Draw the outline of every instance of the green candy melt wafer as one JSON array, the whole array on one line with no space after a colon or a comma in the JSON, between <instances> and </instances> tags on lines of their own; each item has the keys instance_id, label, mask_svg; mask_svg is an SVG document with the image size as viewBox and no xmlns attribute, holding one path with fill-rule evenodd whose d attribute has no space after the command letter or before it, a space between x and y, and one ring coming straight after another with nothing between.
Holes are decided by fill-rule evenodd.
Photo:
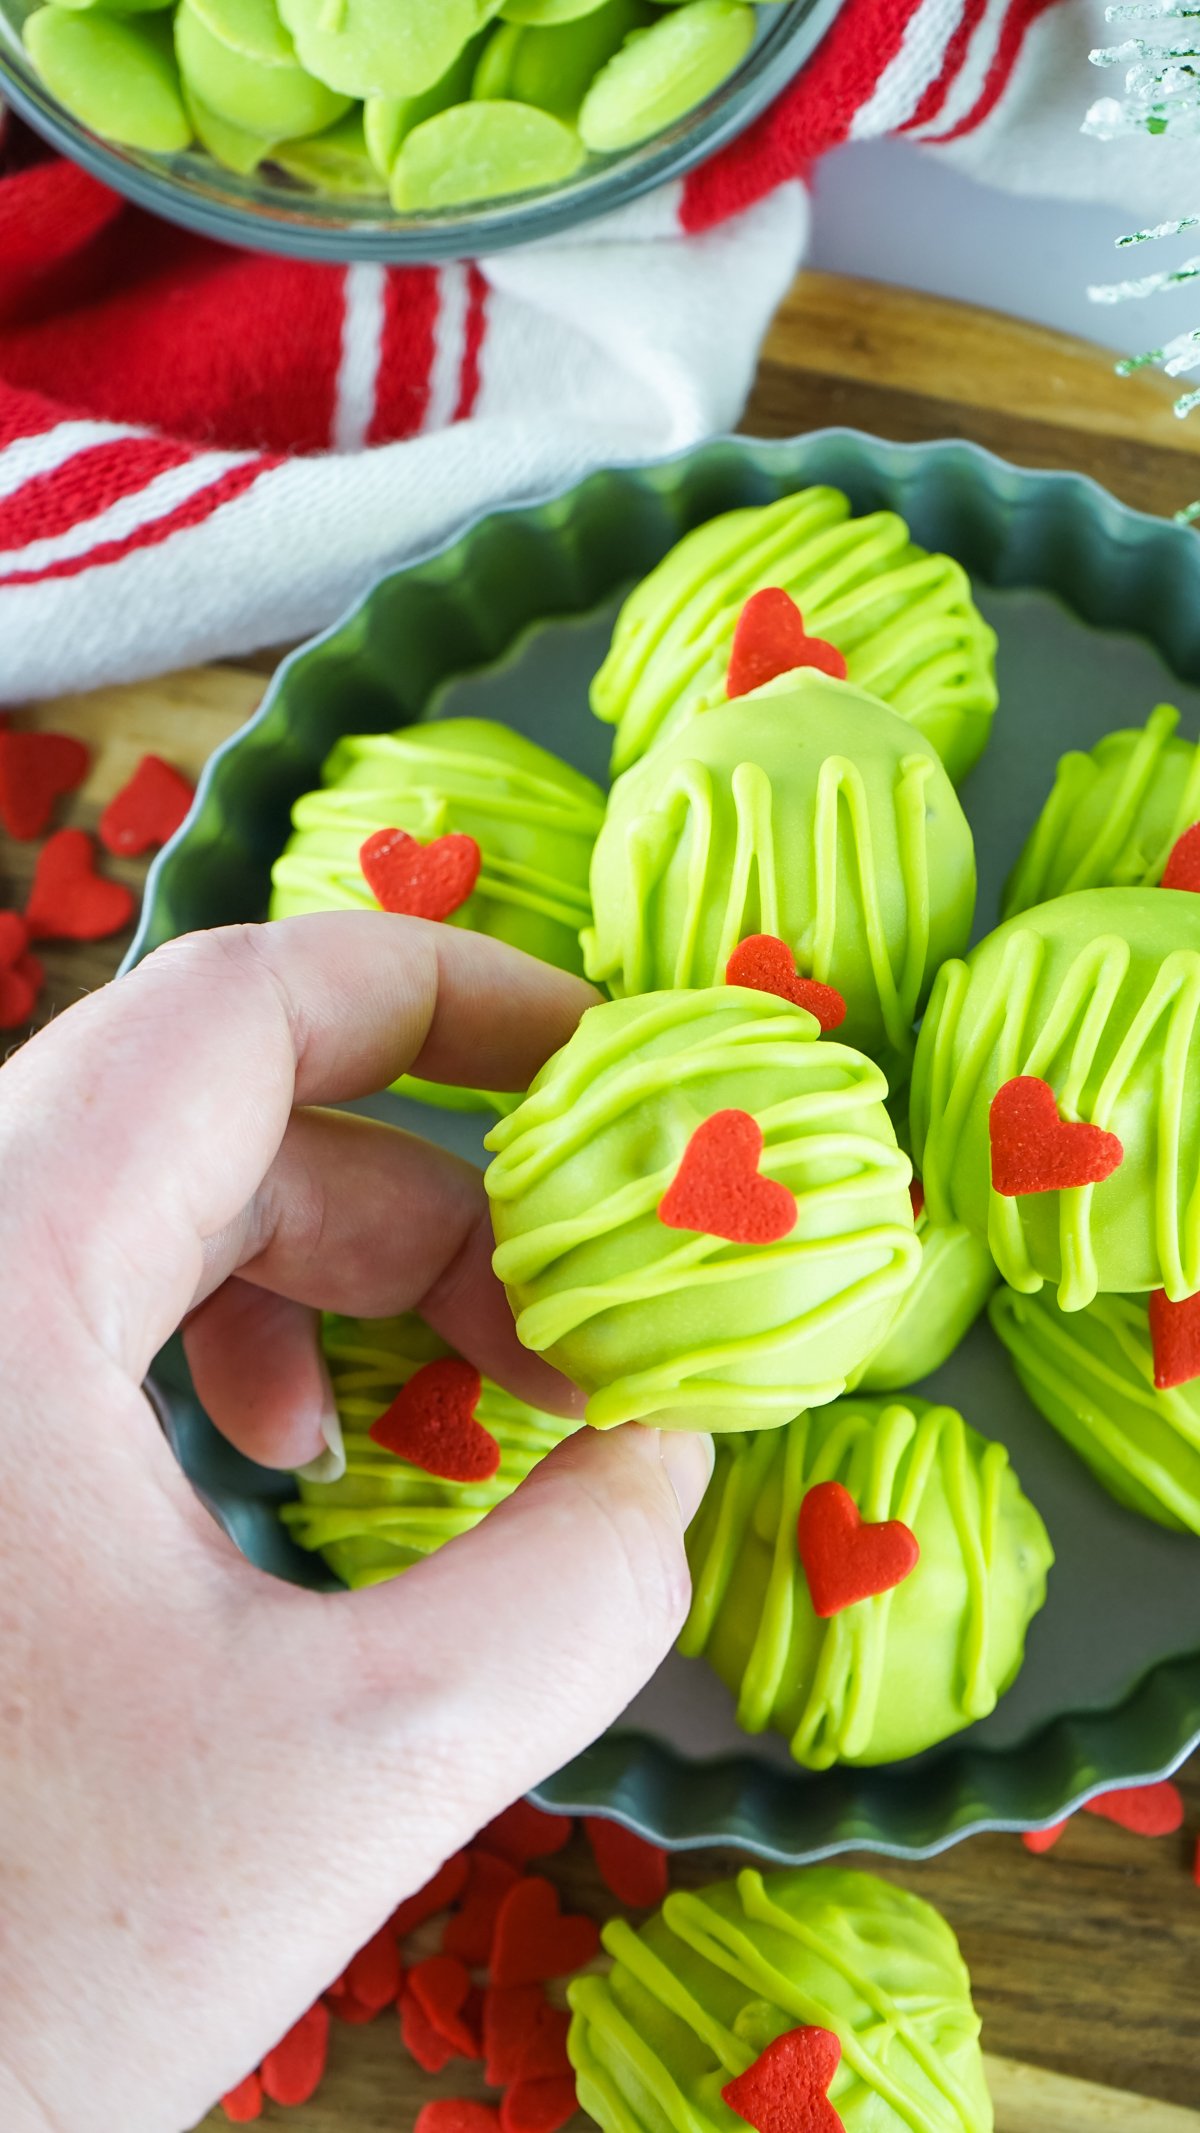
<instances>
[{"instance_id":1,"label":"green candy melt wafer","mask_svg":"<svg viewBox=\"0 0 1200 2133\"><path fill-rule=\"evenodd\" d=\"M233 50L211 32L189 0L182 0L175 21L176 49L180 70L190 90L217 116L273 142L323 131L345 113L350 101L311 76L296 62L277 63L258 60Z\"/></svg>"},{"instance_id":2,"label":"green candy melt wafer","mask_svg":"<svg viewBox=\"0 0 1200 2133\"><path fill-rule=\"evenodd\" d=\"M331 0L282 0L281 13L303 64L321 80L353 97L418 95L435 85L484 20L475 0Z\"/></svg>"},{"instance_id":3,"label":"green candy melt wafer","mask_svg":"<svg viewBox=\"0 0 1200 2133\"><path fill-rule=\"evenodd\" d=\"M618 52L629 34L652 20L651 11L637 0L603 0L603 4L576 20L556 27L525 27L514 22L502 23L486 44L476 72L473 92L476 98L513 100L536 106L566 120L573 120L597 72Z\"/></svg>"},{"instance_id":4,"label":"green candy melt wafer","mask_svg":"<svg viewBox=\"0 0 1200 2133\"><path fill-rule=\"evenodd\" d=\"M634 34L600 72L583 101L578 127L586 147L599 154L625 150L661 131L705 99L733 72L749 49L755 35L755 10L740 0L691 0Z\"/></svg>"},{"instance_id":5,"label":"green candy melt wafer","mask_svg":"<svg viewBox=\"0 0 1200 2133\"><path fill-rule=\"evenodd\" d=\"M219 42L246 56L269 64L298 65L294 44L280 17L276 0L188 0L193 12Z\"/></svg>"},{"instance_id":6,"label":"green candy melt wafer","mask_svg":"<svg viewBox=\"0 0 1200 2133\"><path fill-rule=\"evenodd\" d=\"M405 139L393 169L391 192L393 205L400 211L422 210L505 196L557 183L570 176L583 159L583 149L574 131L546 112L519 103L482 101L455 107L425 122Z\"/></svg>"},{"instance_id":7,"label":"green candy melt wafer","mask_svg":"<svg viewBox=\"0 0 1200 2133\"><path fill-rule=\"evenodd\" d=\"M503 20L517 24L542 26L562 24L579 19L591 13L604 4L604 0L505 0L499 11Z\"/></svg>"},{"instance_id":8,"label":"green candy melt wafer","mask_svg":"<svg viewBox=\"0 0 1200 2133\"><path fill-rule=\"evenodd\" d=\"M251 175L273 152L273 143L259 136L253 135L212 111L184 82L183 87L185 105L197 140L219 166L243 176Z\"/></svg>"},{"instance_id":9,"label":"green candy melt wafer","mask_svg":"<svg viewBox=\"0 0 1200 2133\"><path fill-rule=\"evenodd\" d=\"M325 133L280 145L272 152L272 160L291 176L329 194L344 197L384 197L387 184L367 152L362 111L355 107Z\"/></svg>"},{"instance_id":10,"label":"green candy melt wafer","mask_svg":"<svg viewBox=\"0 0 1200 2133\"><path fill-rule=\"evenodd\" d=\"M47 88L69 112L93 131L116 143L158 153L177 153L190 145L192 135L166 25L123 20L91 11L78 13L50 6L33 13L24 24L24 43Z\"/></svg>"},{"instance_id":11,"label":"green candy melt wafer","mask_svg":"<svg viewBox=\"0 0 1200 2133\"><path fill-rule=\"evenodd\" d=\"M407 98L375 97L366 100L363 111L365 141L369 155L381 175L388 180L402 141L421 123L452 106L466 101L471 95L472 82L480 55L481 39L477 37L463 47L443 76L421 95Z\"/></svg>"}]
</instances>

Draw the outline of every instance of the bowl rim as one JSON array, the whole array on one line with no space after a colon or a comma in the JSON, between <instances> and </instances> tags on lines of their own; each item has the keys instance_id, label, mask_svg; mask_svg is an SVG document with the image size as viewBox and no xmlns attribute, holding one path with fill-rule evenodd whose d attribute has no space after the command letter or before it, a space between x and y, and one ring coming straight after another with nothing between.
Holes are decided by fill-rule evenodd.
<instances>
[{"instance_id":1,"label":"bowl rim","mask_svg":"<svg viewBox=\"0 0 1200 2133\"><path fill-rule=\"evenodd\" d=\"M777 40L755 66L753 47L731 77L664 131L565 185L421 218L356 219L328 228L304 219L303 208L322 196L297 192L294 218L280 202L249 207L228 196L215 201L191 192L165 166L160 170L134 159L141 154L104 141L62 108L31 72L27 81L0 44L0 95L50 146L137 206L199 234L231 245L324 263L422 264L466 259L565 234L612 213L688 172L738 138L783 92L810 59L847 0L788 0L792 20L770 25Z\"/></svg>"},{"instance_id":2,"label":"bowl rim","mask_svg":"<svg viewBox=\"0 0 1200 2133\"><path fill-rule=\"evenodd\" d=\"M972 1747L970 1729L912 1762L837 1769L822 1776L840 1782L844 1799L829 1806L827 1833L798 1845L785 1839L754 1797L756 1786L782 1775L743 1754L693 1760L646 1733L609 1731L530 1795L550 1811L604 1815L673 1850L730 1845L777 1864L817 1861L858 1849L893 1858L929 1858L973 1834L1049 1828L1106 1791L1165 1778L1200 1747L1200 1649L1155 1660L1117 1703L1103 1708L1061 1712L1006 1748ZM339 618L288 653L275 670L255 712L215 750L203 769L189 816L150 867L138 927L120 969L127 973L148 953L164 877L205 810L225 762L273 715L297 665L354 626L383 586L444 559L490 524L539 515L607 481L669 481L672 470L724 453L781 468L790 485L837 476L796 471L796 458L838 447L865 454L876 475L900 469L960 467L1012 507L1068 496L1132 540L1174 553L1194 580L1200 611L1200 546L1189 527L1125 505L1093 478L1069 469L1024 468L969 440L945 439L900 443L841 425L770 440L727 434L658 458L599 468L576 482L478 512L454 534L427 546L368 585ZM925 1828L936 1819L937 1835L897 1834L896 1799L907 1793ZM1005 1802L1023 1772L1026 1791L1037 1786L1040 1765L1042 1801L1024 1808ZM1148 620L1141 630L1177 669ZM1039 583L1036 572L1018 582Z\"/></svg>"}]
</instances>

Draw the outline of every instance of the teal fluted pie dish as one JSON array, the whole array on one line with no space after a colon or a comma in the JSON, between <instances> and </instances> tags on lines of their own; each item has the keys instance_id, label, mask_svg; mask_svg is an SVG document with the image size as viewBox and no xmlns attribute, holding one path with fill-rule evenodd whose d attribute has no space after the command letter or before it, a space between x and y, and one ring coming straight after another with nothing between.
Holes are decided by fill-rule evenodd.
<instances>
[{"instance_id":1,"label":"teal fluted pie dish","mask_svg":"<svg viewBox=\"0 0 1200 2133\"><path fill-rule=\"evenodd\" d=\"M916 541L959 560L999 641L1000 702L987 755L960 788L979 854L978 935L996 925L1004 883L1050 788L1058 756L1115 728L1139 726L1164 697L1180 706L1185 735L1200 733L1200 544L1184 529L1134 513L1080 476L1020 470L964 443L900 446L837 429L786 442L723 439L652 467L597 473L568 494L501 511L374 587L343 621L284 661L255 717L207 765L190 819L154 866L131 962L185 930L265 917L272 864L286 840L291 810L339 739L430 718L480 716L508 721L604 784L612 735L587 711L588 682L602 659L620 597L689 529L718 513L820 482L846 490L856 511L891 508L906 517ZM937 1749L889 1766L804 1771L790 1763L785 1741L738 1734L730 1693L703 1662L673 1656L619 1724L539 1791L545 1805L613 1815L673 1847L726 1842L775 1860L804 1861L855 1848L917 1857L981 1828L1021 1828L1055 1820L1093 1792L1165 1773L1200 1740L1200 1539L1154 1525L1115 1501L1029 1402L986 1320L919 1390L1007 1448L1023 1488L1045 1522L1056 1558L1045 1606L1031 1626L1025 1667L992 1713ZM292 1485L251 1466L221 1442L199 1409L176 1346L155 1366L154 1393L183 1466L237 1545L262 1568L310 1585L332 1582L318 1560L294 1547L277 1514ZM480 1159L481 1120L381 1097L372 1107Z\"/></svg>"}]
</instances>

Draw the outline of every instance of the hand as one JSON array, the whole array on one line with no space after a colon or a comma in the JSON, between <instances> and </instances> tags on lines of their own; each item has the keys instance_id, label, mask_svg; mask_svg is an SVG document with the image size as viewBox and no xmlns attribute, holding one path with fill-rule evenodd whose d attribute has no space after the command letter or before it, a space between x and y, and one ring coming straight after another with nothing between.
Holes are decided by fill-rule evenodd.
<instances>
[{"instance_id":1,"label":"hand","mask_svg":"<svg viewBox=\"0 0 1200 2133\"><path fill-rule=\"evenodd\" d=\"M572 1411L572 1388L520 1348L490 1261L490 1227L478 1172L395 1128L309 1106L377 1091L410 1065L426 1077L522 1087L594 997L583 983L462 930L380 915L331 915L184 939L49 1026L0 1072L0 2020L0 2125L21 2133L180 2133L257 2062L391 1912L492 1815L596 1737L650 1674L677 1635L688 1597L683 1531L708 1478L708 1440L633 1428L572 1438L484 1525L388 1585L352 1596L312 1594L277 1583L243 1561L190 1492L140 1388L156 1351L183 1319L199 1388L220 1428L256 1459L291 1467L336 1441L329 1385L316 1346L314 1306L377 1317L415 1306L481 1369L539 1405Z\"/></svg>"}]
</instances>

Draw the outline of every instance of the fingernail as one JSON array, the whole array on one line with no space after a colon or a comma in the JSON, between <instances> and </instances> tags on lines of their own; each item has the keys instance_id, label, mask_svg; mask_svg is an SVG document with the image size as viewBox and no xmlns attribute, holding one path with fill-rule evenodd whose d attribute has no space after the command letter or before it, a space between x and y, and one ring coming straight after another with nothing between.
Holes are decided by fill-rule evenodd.
<instances>
[{"instance_id":1,"label":"fingernail","mask_svg":"<svg viewBox=\"0 0 1200 2133\"><path fill-rule=\"evenodd\" d=\"M660 1457L678 1502L684 1527L690 1524L708 1487L715 1466L715 1449L711 1435L702 1432L682 1431L664 1431L660 1437Z\"/></svg>"},{"instance_id":2,"label":"fingernail","mask_svg":"<svg viewBox=\"0 0 1200 2133\"><path fill-rule=\"evenodd\" d=\"M330 1483L342 1479L346 1470L346 1458L343 1435L339 1416L334 1406L321 1415L320 1432L326 1447L324 1451L296 1471L300 1478L316 1484Z\"/></svg>"}]
</instances>

